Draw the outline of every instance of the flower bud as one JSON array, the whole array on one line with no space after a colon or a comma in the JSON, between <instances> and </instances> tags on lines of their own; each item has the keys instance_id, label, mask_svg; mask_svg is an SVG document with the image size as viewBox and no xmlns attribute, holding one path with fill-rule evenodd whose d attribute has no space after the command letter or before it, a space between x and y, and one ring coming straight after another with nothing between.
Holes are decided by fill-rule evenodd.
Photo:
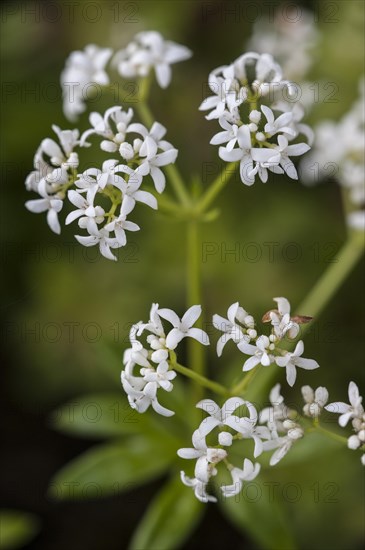
<instances>
[{"instance_id":1,"label":"flower bud","mask_svg":"<svg viewBox=\"0 0 365 550\"><path fill-rule=\"evenodd\" d=\"M121 144L119 150L121 156L126 160L131 160L134 156L134 152L133 148L129 143L125 142Z\"/></svg>"},{"instance_id":2,"label":"flower bud","mask_svg":"<svg viewBox=\"0 0 365 550\"><path fill-rule=\"evenodd\" d=\"M348 438L348 442L347 442L349 450L350 449L355 450L359 448L361 444L361 442L357 435L353 435Z\"/></svg>"}]
</instances>

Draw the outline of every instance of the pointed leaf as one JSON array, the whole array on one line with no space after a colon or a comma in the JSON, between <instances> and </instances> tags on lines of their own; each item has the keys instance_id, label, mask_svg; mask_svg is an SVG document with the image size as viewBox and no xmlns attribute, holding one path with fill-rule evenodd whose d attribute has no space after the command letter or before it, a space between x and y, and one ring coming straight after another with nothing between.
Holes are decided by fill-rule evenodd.
<instances>
[{"instance_id":1,"label":"pointed leaf","mask_svg":"<svg viewBox=\"0 0 365 550\"><path fill-rule=\"evenodd\" d=\"M0 512L0 548L4 550L16 549L22 547L35 536L39 529L39 520L33 515L15 510L3 509Z\"/></svg>"},{"instance_id":2,"label":"pointed leaf","mask_svg":"<svg viewBox=\"0 0 365 550\"><path fill-rule=\"evenodd\" d=\"M155 548L161 550L173 550L179 548L192 532L199 522L202 515L205 509L203 504L196 499L192 491L183 485L178 474L167 484L164 487L151 503L136 530L129 547L130 550L138 550L150 548Z\"/></svg>"},{"instance_id":3,"label":"pointed leaf","mask_svg":"<svg viewBox=\"0 0 365 550\"><path fill-rule=\"evenodd\" d=\"M59 471L53 479L49 488L49 493L51 497L62 500L69 499L85 499L106 497L126 490L130 490L162 474L176 457L176 452L164 443L163 439L157 439L144 435L129 438L125 440L106 444L94 447L72 461Z\"/></svg>"},{"instance_id":4,"label":"pointed leaf","mask_svg":"<svg viewBox=\"0 0 365 550\"><path fill-rule=\"evenodd\" d=\"M263 487L258 478L252 484L253 487L252 492L248 490L234 497L219 499L222 510L224 514L232 523L237 528L252 539L261 550L292 550L297 548L289 527L290 523L289 518L285 518L285 510L281 504L277 499L270 499L267 493L267 488Z\"/></svg>"}]
</instances>

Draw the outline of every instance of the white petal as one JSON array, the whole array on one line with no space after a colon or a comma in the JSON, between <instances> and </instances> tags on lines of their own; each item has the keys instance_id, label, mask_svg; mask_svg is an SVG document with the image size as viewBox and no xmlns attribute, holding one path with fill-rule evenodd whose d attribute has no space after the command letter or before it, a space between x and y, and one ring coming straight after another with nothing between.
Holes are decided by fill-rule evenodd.
<instances>
[{"instance_id":1,"label":"white petal","mask_svg":"<svg viewBox=\"0 0 365 550\"><path fill-rule=\"evenodd\" d=\"M174 350L182 339L185 337L185 334L178 329L174 327L168 334L166 338L166 347L170 349L170 350Z\"/></svg>"},{"instance_id":2,"label":"white petal","mask_svg":"<svg viewBox=\"0 0 365 550\"><path fill-rule=\"evenodd\" d=\"M207 345L206 346L210 344L209 338L206 332L201 329L197 328L191 328L184 334L188 337L192 337L203 345Z\"/></svg>"},{"instance_id":3,"label":"white petal","mask_svg":"<svg viewBox=\"0 0 365 550\"><path fill-rule=\"evenodd\" d=\"M162 308L157 310L157 312L159 316L168 321L176 328L180 327L181 321L180 323L180 319L174 311L170 309L166 308Z\"/></svg>"}]
</instances>

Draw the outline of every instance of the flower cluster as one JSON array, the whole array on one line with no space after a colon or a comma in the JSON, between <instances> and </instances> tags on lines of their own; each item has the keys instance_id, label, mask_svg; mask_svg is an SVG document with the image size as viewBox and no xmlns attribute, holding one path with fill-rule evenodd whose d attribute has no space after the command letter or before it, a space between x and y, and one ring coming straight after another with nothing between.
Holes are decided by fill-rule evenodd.
<instances>
[{"instance_id":1,"label":"flower cluster","mask_svg":"<svg viewBox=\"0 0 365 550\"><path fill-rule=\"evenodd\" d=\"M147 31L138 33L125 49L118 51L115 55L113 62L117 67L118 73L125 78L147 77L153 67L155 71L157 81L161 88L165 88L170 84L171 78L171 70L170 65L190 58L192 53L188 48L171 41L166 41L159 32L153 31Z\"/></svg>"},{"instance_id":2,"label":"flower cluster","mask_svg":"<svg viewBox=\"0 0 365 550\"><path fill-rule=\"evenodd\" d=\"M86 110L85 101L88 94L88 89L94 85L107 86L110 81L105 69L113 51L109 48L101 48L92 44L86 46L83 51L75 51L70 54L66 61L66 65L61 74L61 83L63 95L63 108L65 116L71 121L76 120L79 115Z\"/></svg>"},{"instance_id":3,"label":"flower cluster","mask_svg":"<svg viewBox=\"0 0 365 550\"><path fill-rule=\"evenodd\" d=\"M261 53L270 52L278 61L282 67L285 75L289 78L295 80L302 79L307 73L313 62L313 53L319 41L319 34L314 22L313 14L300 8L300 15L298 18L298 6L281 7L275 11L274 17L260 17L254 25L253 34L248 43L247 47L251 50Z\"/></svg>"},{"instance_id":4,"label":"flower cluster","mask_svg":"<svg viewBox=\"0 0 365 550\"><path fill-rule=\"evenodd\" d=\"M365 414L362 402L362 398L359 393L359 389L355 383L351 381L348 389L348 393L350 404L342 402L334 402L329 404L324 408L331 413L341 414L338 420L340 426L344 427L348 424L349 420L352 420L352 425L355 433L348 438L348 447L353 450L364 448L365 442ZM361 458L362 465L365 465L365 452Z\"/></svg>"},{"instance_id":5,"label":"flower cluster","mask_svg":"<svg viewBox=\"0 0 365 550\"><path fill-rule=\"evenodd\" d=\"M295 441L303 437L304 431L300 424L294 421L297 415L295 411L287 408L284 402L284 398L280 395L280 384L277 384L271 391L269 395L271 406L262 410L260 414L260 424L266 424L270 432L270 438L263 443L263 451L275 450L270 459L270 465L274 466L288 453Z\"/></svg>"},{"instance_id":6,"label":"flower cluster","mask_svg":"<svg viewBox=\"0 0 365 550\"><path fill-rule=\"evenodd\" d=\"M258 474L260 470L260 464L254 464L246 458L241 469L230 464L227 459L228 453L226 449L230 447L235 439L253 439L255 443L255 457L262 453L262 443L261 438L270 438L268 428L256 426L258 417L257 412L253 404L238 397L232 397L225 402L222 409L211 399L205 399L199 402L196 406L210 415L201 422L199 427L192 435L193 448L183 448L178 450L177 455L185 459L197 459L194 472L194 478L189 478L182 470L181 479L184 484L194 489L195 496L202 502L216 502L216 498L207 493L207 486L211 478L217 474L216 465L223 460L229 470L232 478L232 484L220 487L224 497L230 497L239 493L242 488L243 481L253 480ZM219 428L218 440L215 445L207 445L206 438L215 428ZM246 407L249 416L239 416L234 412L241 407Z\"/></svg>"},{"instance_id":7,"label":"flower cluster","mask_svg":"<svg viewBox=\"0 0 365 550\"><path fill-rule=\"evenodd\" d=\"M290 316L290 304L285 297L274 298L277 304L277 309L270 310L263 316L262 321L271 325L271 335L258 335L253 317L246 312L238 303L232 304L227 312L228 320L218 315L213 315L213 325L223 333L217 344L217 355L221 355L223 347L228 340L232 340L243 354L250 356L245 362L242 369L245 373L260 364L266 367L275 364L286 369L287 382L290 386L294 385L296 378L296 367L311 370L318 368L318 363L311 359L302 358L304 347L303 341L298 342L293 352L282 349L279 345L283 338L294 339L299 335L300 324L309 322L312 318L304 316Z\"/></svg>"},{"instance_id":8,"label":"flower cluster","mask_svg":"<svg viewBox=\"0 0 365 550\"><path fill-rule=\"evenodd\" d=\"M124 355L125 368L121 375L123 387L128 396L130 405L139 412L145 412L150 405L160 414L167 416L174 413L162 408L155 397L158 387L170 392L173 388L171 381L175 376L173 369L176 363L175 349L183 338L190 336L205 346L210 344L207 332L193 326L201 315L201 305L191 306L181 319L173 310L164 308L160 309L158 304L153 304L150 311L150 319L147 323L139 322L133 325L130 331L131 348L127 349ZM217 353L220 357L225 345L229 340L233 341L241 352L250 356L243 365L243 372L251 370L260 364L266 366L276 363L279 367L286 367L287 382L293 387L296 377L296 367L312 370L320 367L315 360L301 358L304 348L302 340L298 342L293 353L281 348L278 345L286 335L291 340L299 335L299 325L310 321L310 317L298 316L290 317L290 305L286 297L275 298L279 309L271 310L264 315L263 321L271 323L271 333L269 337L264 335L258 336L254 318L245 311L237 302L229 307L226 319L217 314L213 315L213 326L223 333L217 343ZM167 334L163 326L162 319L168 321L173 327ZM137 339L144 333L148 333L145 346ZM135 366L141 370L137 377L134 372Z\"/></svg>"},{"instance_id":9,"label":"flower cluster","mask_svg":"<svg viewBox=\"0 0 365 550\"><path fill-rule=\"evenodd\" d=\"M63 206L63 201L67 193L67 189L73 184L74 179L79 163L78 154L72 150L76 147L80 145L78 130L61 130L57 125L52 127L57 136L59 144L53 139L47 138L42 141L34 156L34 170L26 178L25 185L27 190L37 192L41 198L27 201L25 205L32 212L36 213L47 212L47 221L49 226L55 233L59 234L61 230L58 218L58 214L61 210Z\"/></svg>"},{"instance_id":10,"label":"flower cluster","mask_svg":"<svg viewBox=\"0 0 365 550\"><path fill-rule=\"evenodd\" d=\"M126 48L115 53L112 62L122 77L126 78L147 77L153 67L159 84L163 89L167 87L171 80L171 70L170 65L191 58L192 52L186 47L164 39L161 34L155 31L139 32L134 39ZM95 86L109 86L110 78L105 69L113 54L113 50L109 48L101 48L92 44L86 46L83 51L73 51L66 61L66 65L61 74L61 83L63 95L63 108L65 116L71 121L76 120L80 114L84 112L86 108L85 102L95 89Z\"/></svg>"},{"instance_id":11,"label":"flower cluster","mask_svg":"<svg viewBox=\"0 0 365 550\"><path fill-rule=\"evenodd\" d=\"M296 92L296 85L283 79L281 67L276 63L271 55L250 52L242 55L230 65L217 68L209 75L208 84L213 95L205 99L200 106L200 110L210 111L206 117L208 120L217 119L223 131L218 132L211 140L211 144L224 146L219 147L219 157L228 162L240 162L240 178L245 185L253 185L256 175L265 183L268 178L268 171L279 174L285 173L292 179L298 178L296 169L290 157L303 155L309 150L312 139L312 133L309 127L301 123L304 113L302 106L291 98ZM300 134L305 136L308 143L296 141Z\"/></svg>"},{"instance_id":12,"label":"flower cluster","mask_svg":"<svg viewBox=\"0 0 365 550\"><path fill-rule=\"evenodd\" d=\"M79 140L79 130L69 130L61 131L57 126L53 127L59 138L60 146L52 139L45 139L37 151L34 160L35 169L26 180L26 189L38 192L42 199L28 201L25 206L33 212L47 211L48 224L54 232L61 233L58 215L63 206L63 201L66 197L75 209L66 217L66 225L78 219L78 227L86 230L87 235L74 235L79 243L87 247L98 245L102 255L111 260L117 260L112 250L125 246L127 242L126 231L138 231L141 227L127 218L138 201L154 209L159 206L153 193L140 189L145 177L150 176L157 192L162 193L165 187L165 177L161 167L175 162L178 152L169 142L163 139L167 130L156 121L149 130L141 124L132 122L133 110L123 111L122 107L116 106L107 110L103 116L98 113L91 113L90 120L91 128L85 131ZM78 154L72 151L76 146L87 147L91 144L86 140L93 136L99 137L101 151L114 154L120 158L104 160L101 169L92 167L81 173L76 172L79 164ZM109 203L111 208L104 208Z\"/></svg>"},{"instance_id":13,"label":"flower cluster","mask_svg":"<svg viewBox=\"0 0 365 550\"><path fill-rule=\"evenodd\" d=\"M328 120L321 122L315 129L316 136L313 149L301 164L303 171L303 176L308 183L315 183L329 176L334 176L342 187L348 190L350 201L353 207L353 211L349 213L347 220L349 227L361 230L365 228L365 188L364 184L365 172L364 154L365 140L365 114L364 105L365 81L363 78L360 83L360 97L353 105L349 112L343 116L339 123Z\"/></svg>"},{"instance_id":14,"label":"flower cluster","mask_svg":"<svg viewBox=\"0 0 365 550\"><path fill-rule=\"evenodd\" d=\"M202 421L192 437L193 448L182 448L177 451L178 456L184 459L196 459L193 478L187 476L185 472L181 470L181 480L187 486L193 488L196 497L203 502L216 502L217 498L207 493L207 487L212 478L218 474L217 464L224 463L230 474L233 483L220 486L223 497L231 497L238 494L242 490L243 482L253 480L258 474L261 467L259 463L254 463L245 457L242 470L229 462L230 447L237 441L252 440L254 444L253 455L255 459L265 452L274 451L270 458L269 465L274 466L283 459L297 441L305 436L305 425L300 421L304 420L298 412L286 406L281 391L280 384L276 384L269 394L270 405L258 412L252 403L239 397L230 397L221 408L211 399L203 399L196 406L208 414ZM365 416L357 386L351 381L349 388L350 405L338 402L325 406L328 399L328 390L319 386L315 391L309 386L303 386L301 390L305 401L304 414L317 420L323 408L340 414L339 423L343 428L351 418L355 433L348 438L349 449L358 449L365 444ZM213 441L212 434L218 429L217 438ZM365 465L365 453L361 460ZM211 443L206 443L209 436Z\"/></svg>"},{"instance_id":15,"label":"flower cluster","mask_svg":"<svg viewBox=\"0 0 365 550\"><path fill-rule=\"evenodd\" d=\"M130 342L132 347L125 351L123 361L125 368L121 374L122 385L127 395L131 407L141 413L145 412L151 404L156 412L164 416L172 416L174 412L162 407L157 399L157 390L161 388L166 391L171 391L173 387L172 381L177 374L173 369L174 361L170 361L172 354L182 339L189 337L193 338L204 345L209 345L209 338L205 331L193 326L201 315L201 306L195 305L188 309L181 319L170 309L164 308L160 309L158 304L153 304L150 311L150 318L147 323L139 322L131 327L130 334ZM161 319L168 321L173 326L166 334ZM146 344L142 344L137 338L143 335L143 333L147 333ZM139 375L135 374L135 368L139 368Z\"/></svg>"}]
</instances>

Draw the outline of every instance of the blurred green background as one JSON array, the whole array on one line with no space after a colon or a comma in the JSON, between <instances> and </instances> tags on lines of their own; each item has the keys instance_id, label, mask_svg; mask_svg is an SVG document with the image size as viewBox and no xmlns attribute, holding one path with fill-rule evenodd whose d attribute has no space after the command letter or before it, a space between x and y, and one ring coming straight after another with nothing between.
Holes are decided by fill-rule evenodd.
<instances>
[{"instance_id":1,"label":"blurred green background","mask_svg":"<svg viewBox=\"0 0 365 550\"><path fill-rule=\"evenodd\" d=\"M206 121L197 108L205 96L208 71L241 55L252 32L253 21L278 6L279 2L255 2L255 10L249 11L245 2L172 1L2 3L2 142L1 215L3 358L1 415L3 424L2 491L0 507L26 510L41 518L42 530L26 548L92 550L125 548L135 526L161 483L159 479L122 495L86 502L58 502L45 496L49 480L62 465L93 445L96 440L67 436L53 431L48 416L58 406L92 392L120 391L119 374L130 323L146 318L152 301L182 313L185 307L185 234L183 225L141 206L133 219L143 228L131 237L117 264L103 259L95 249L83 249L74 241L72 229L63 227L60 238L49 231L44 215L33 215L23 207L29 196L23 183L32 166L34 152L43 138L51 135L51 124L72 127L63 117L58 82L67 54L89 43L120 49L140 30L156 29L169 39L186 45L194 51L193 59L174 67L172 84L166 92L153 85L151 103L156 119L168 128L167 138L179 149L178 165L186 178L198 177L206 187L218 165L217 150L208 142L217 129L216 123ZM295 309L347 239L339 187L331 180L312 189L280 176L264 185L259 181L251 189L234 180L217 201L222 216L203 227L202 243L213 243L214 253L202 258L206 320L214 313L225 314L227 307L237 300L257 318L272 307L272 296L287 296ZM363 524L363 475L358 454L324 443L316 455L298 465L281 465L262 479L300 485L303 496L297 503L283 498L286 516L300 548L361 548ZM307 356L317 359L322 369L298 374L297 387L284 393L289 402L300 402L300 385L327 386L332 400L346 400L348 380L363 382L363 265L359 264L305 339ZM321 83L334 82L338 87L335 103L316 102L307 120L313 125L324 118L338 119L350 108L358 93L358 82L363 70L363 3L350 0L343 2L298 3L317 12L321 40L315 52L315 63L306 79ZM220 515L217 507L209 506L203 522L183 548L232 546L247 549L260 547ZM209 350L210 373L223 381L227 375L226 366L238 359L231 347L219 361L212 346ZM336 499L314 499L315 483L322 489L336 483ZM102 112L110 103L106 98L91 108ZM84 130L88 125L86 113L76 126ZM223 253L233 248L239 256ZM225 12L228 4L234 12Z\"/></svg>"}]
</instances>

